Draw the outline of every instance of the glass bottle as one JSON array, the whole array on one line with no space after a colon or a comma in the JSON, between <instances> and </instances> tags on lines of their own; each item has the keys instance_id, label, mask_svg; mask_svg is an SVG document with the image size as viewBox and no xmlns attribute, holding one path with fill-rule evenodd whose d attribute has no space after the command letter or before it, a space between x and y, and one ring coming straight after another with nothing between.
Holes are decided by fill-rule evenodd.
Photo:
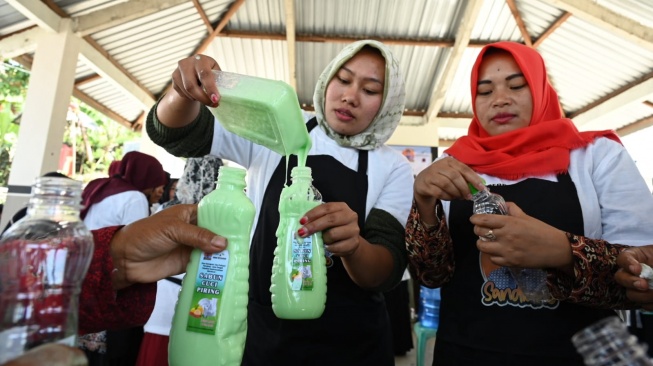
<instances>
[{"instance_id":1,"label":"glass bottle","mask_svg":"<svg viewBox=\"0 0 653 366\"><path fill-rule=\"evenodd\" d=\"M286 187L282 191L279 204L280 222L276 233L277 243L274 254L270 291L273 311L278 318L287 319L315 319L321 316L325 308L327 287L325 251L321 232L317 232L303 239L296 234L301 225L299 221L304 214L321 203L322 198L320 193L312 185L311 167L294 167L291 172L291 185Z\"/></svg>"},{"instance_id":2,"label":"glass bottle","mask_svg":"<svg viewBox=\"0 0 653 366\"><path fill-rule=\"evenodd\" d=\"M33 185L26 216L10 227L0 238L0 352L0 364L14 358L39 345L54 342L74 346L77 339L79 295L82 283L91 261L94 248L93 237L80 218L82 183L73 179L57 177L38 177Z\"/></svg>"},{"instance_id":3,"label":"glass bottle","mask_svg":"<svg viewBox=\"0 0 653 366\"><path fill-rule=\"evenodd\" d=\"M244 192L246 170L222 165L219 169L216 189L201 199L198 208L198 226L205 228L227 239L227 249L215 254L206 254L197 249L193 250L185 275L173 318L169 343L169 362L171 366L191 364L195 366L240 365L243 354L247 329L247 313L249 282L249 247L251 231L255 214L255 207Z\"/></svg>"},{"instance_id":4,"label":"glass bottle","mask_svg":"<svg viewBox=\"0 0 653 366\"><path fill-rule=\"evenodd\" d=\"M629 333L628 328L617 316L613 316L602 319L578 332L572 338L572 342L576 348L577 352L583 357L585 365L590 366L649 366L653 365L653 361L647 355L647 346L639 342L636 336Z\"/></svg>"},{"instance_id":5,"label":"glass bottle","mask_svg":"<svg viewBox=\"0 0 653 366\"><path fill-rule=\"evenodd\" d=\"M550 300L551 296L546 283L547 273L543 269L531 268L508 267L509 271L524 295L528 300L534 303L546 302ZM507 215L508 212L506 203L502 196L495 193L491 193L489 188L480 191L471 184L468 184L472 194L473 206L473 214L494 214ZM485 241L489 240L487 237L479 236L480 239Z\"/></svg>"}]
</instances>

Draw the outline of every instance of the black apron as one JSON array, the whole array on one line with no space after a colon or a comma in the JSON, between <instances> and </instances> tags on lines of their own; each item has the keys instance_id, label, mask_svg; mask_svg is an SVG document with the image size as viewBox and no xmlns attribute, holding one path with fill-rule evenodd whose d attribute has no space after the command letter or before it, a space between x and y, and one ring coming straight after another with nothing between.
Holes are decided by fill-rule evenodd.
<instances>
[{"instance_id":1,"label":"black apron","mask_svg":"<svg viewBox=\"0 0 653 366\"><path fill-rule=\"evenodd\" d=\"M309 320L290 320L278 319L272 311L270 290L273 256L277 241L275 234L280 219L278 210L279 198L285 182L289 182L289 173L297 164L296 156L291 155L286 173L286 158L282 159L274 172L266 189L250 249L250 264L248 318L248 328L243 365L394 365L388 316L382 294L377 292L363 290L350 279L339 257L332 256L332 265L327 269L327 299L325 311L320 318ZM307 166L312 168L313 184L322 195L324 202L344 202L358 214L359 226L362 233L364 225L368 184L367 177L368 151L359 150L358 171L352 171L330 155L313 155L307 157ZM306 124L309 132L318 124L314 117Z\"/></svg>"},{"instance_id":2,"label":"black apron","mask_svg":"<svg viewBox=\"0 0 653 366\"><path fill-rule=\"evenodd\" d=\"M584 307L568 303L553 301L544 305L531 303L517 297L514 284L504 268L491 264L486 255L481 256L476 246L477 237L469 220L472 212L472 201L451 201L449 222L457 223L449 227L454 245L455 271L451 281L442 287L442 297L439 328L434 357L434 365L442 366L461 365L509 365L550 366L585 365L570 340L574 333L604 317L615 315L614 311ZM560 174L557 182L538 179L527 179L513 185L490 186L491 191L502 195L506 201L515 202L524 212L561 230L582 235L584 231L582 212L576 189L568 174Z\"/></svg>"}]
</instances>

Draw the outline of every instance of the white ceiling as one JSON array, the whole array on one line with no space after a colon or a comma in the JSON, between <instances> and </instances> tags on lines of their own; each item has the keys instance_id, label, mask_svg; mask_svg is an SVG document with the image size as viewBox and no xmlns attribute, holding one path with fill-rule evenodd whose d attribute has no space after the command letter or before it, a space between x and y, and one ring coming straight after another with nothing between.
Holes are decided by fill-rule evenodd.
<instances>
[{"instance_id":1,"label":"white ceiling","mask_svg":"<svg viewBox=\"0 0 653 366\"><path fill-rule=\"evenodd\" d=\"M0 57L15 59L29 68L37 40L46 32L58 32L63 18L71 18L77 35L84 39L78 59L74 95L120 123L138 129L146 112L169 85L171 73L179 59L197 53L213 55L225 70L286 81L295 86L302 105L311 111L313 88L320 72L345 43L358 39L373 38L388 43L399 59L407 84L407 103L403 121L397 133L397 141L405 144L446 146L465 132L470 119L469 72L481 45L500 40L518 41L534 47L543 55L565 112L582 129L615 129L623 136L653 125L653 1L647 0L238 0L140 0L122 1L100 0L0 0Z\"/></svg>"}]
</instances>

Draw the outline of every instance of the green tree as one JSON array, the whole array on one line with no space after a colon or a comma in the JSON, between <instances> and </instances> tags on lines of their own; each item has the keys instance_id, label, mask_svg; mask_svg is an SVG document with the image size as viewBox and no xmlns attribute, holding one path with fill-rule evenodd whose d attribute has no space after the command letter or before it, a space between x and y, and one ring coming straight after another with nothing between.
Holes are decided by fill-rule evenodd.
<instances>
[{"instance_id":1,"label":"green tree","mask_svg":"<svg viewBox=\"0 0 653 366\"><path fill-rule=\"evenodd\" d=\"M18 136L19 126L14 122L22 106L25 96L27 83L29 79L29 73L18 64L11 61L5 61L0 68L0 171L0 186L6 186L8 181L9 173L14 150L13 148Z\"/></svg>"},{"instance_id":2,"label":"green tree","mask_svg":"<svg viewBox=\"0 0 653 366\"><path fill-rule=\"evenodd\" d=\"M74 169L73 177L85 182L101 176L106 176L110 162L123 157L123 142L136 140L140 139L140 133L134 132L108 118L94 109L72 97L63 142L74 150ZM19 125L14 122L22 110L29 80L30 72L11 60L6 60L0 66L0 137L0 186L6 186L7 184L14 152L14 147L18 137Z\"/></svg>"}]
</instances>

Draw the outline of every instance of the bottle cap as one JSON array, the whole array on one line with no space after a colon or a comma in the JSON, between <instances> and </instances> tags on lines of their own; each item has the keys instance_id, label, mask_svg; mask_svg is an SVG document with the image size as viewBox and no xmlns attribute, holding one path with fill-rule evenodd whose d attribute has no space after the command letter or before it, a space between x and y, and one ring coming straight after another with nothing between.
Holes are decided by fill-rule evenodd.
<instances>
[{"instance_id":1,"label":"bottle cap","mask_svg":"<svg viewBox=\"0 0 653 366\"><path fill-rule=\"evenodd\" d=\"M479 192L480 191L476 188L475 188L473 184L469 183L468 182L468 187L469 187L472 194L473 195ZM482 182L485 186L486 182L482 177L481 179Z\"/></svg>"}]
</instances>

